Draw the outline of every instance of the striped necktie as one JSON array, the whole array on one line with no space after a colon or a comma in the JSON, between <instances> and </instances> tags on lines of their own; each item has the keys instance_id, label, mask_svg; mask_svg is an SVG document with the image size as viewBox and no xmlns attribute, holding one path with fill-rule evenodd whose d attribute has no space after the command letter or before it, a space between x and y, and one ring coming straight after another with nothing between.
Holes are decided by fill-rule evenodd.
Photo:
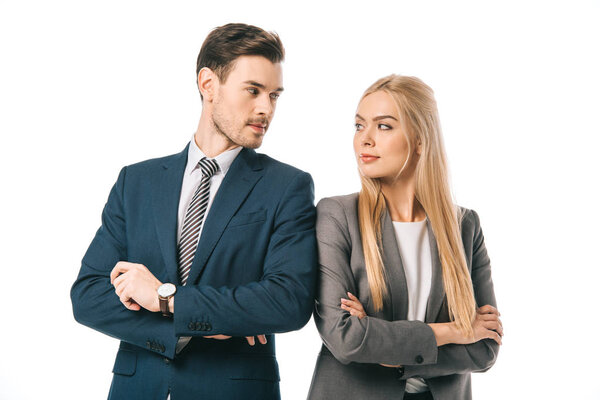
<instances>
[{"instance_id":1,"label":"striped necktie","mask_svg":"<svg viewBox=\"0 0 600 400\"><path fill-rule=\"evenodd\" d=\"M219 169L218 163L213 159L209 159L205 157L198 162L197 168L201 168L202 174L201 181L196 190L186 212L178 248L179 274L182 286L186 284L198 244L198 237L204 218L205 213L208 205L210 189L210 179Z\"/></svg>"}]
</instances>

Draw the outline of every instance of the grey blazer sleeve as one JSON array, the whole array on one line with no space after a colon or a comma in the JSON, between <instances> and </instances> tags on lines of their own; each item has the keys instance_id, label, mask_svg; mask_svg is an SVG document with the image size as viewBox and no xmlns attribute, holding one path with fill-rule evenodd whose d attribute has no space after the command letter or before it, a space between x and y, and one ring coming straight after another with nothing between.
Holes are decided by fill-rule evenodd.
<instances>
[{"instance_id":1,"label":"grey blazer sleeve","mask_svg":"<svg viewBox=\"0 0 600 400\"><path fill-rule=\"evenodd\" d=\"M325 345L340 362L347 364L351 362L366 363L381 363L394 365L429 364L437 363L438 350L433 332L425 323L418 321L390 321L369 316L360 320L340 308L341 298L347 298L347 291L357 294L356 281L351 268L350 261L353 246L361 246L360 241L353 243L348 229L359 229L349 226L343 205L334 199L328 198L320 201L317 207L317 233L320 269L319 282L316 299L314 317L318 330Z\"/></svg>"},{"instance_id":2,"label":"grey blazer sleeve","mask_svg":"<svg viewBox=\"0 0 600 400\"><path fill-rule=\"evenodd\" d=\"M500 346L493 340L485 339L478 342L467 345L450 344L439 347L437 363L429 365L418 365L406 366L404 378L409 378L417 376L424 378L430 378L454 374L462 374L472 372L483 372L492 367L496 360ZM472 267L471 274L476 302L478 307L489 304L496 307L496 302L492 280L490 262L484 242L484 238L480 224L479 218L475 211L470 210L465 217L471 219L473 226L473 230L463 230L463 241L466 245L466 250L470 250L468 244L472 243ZM466 234L473 234L473 237L465 237ZM466 253L468 259L470 254Z\"/></svg>"}]
</instances>

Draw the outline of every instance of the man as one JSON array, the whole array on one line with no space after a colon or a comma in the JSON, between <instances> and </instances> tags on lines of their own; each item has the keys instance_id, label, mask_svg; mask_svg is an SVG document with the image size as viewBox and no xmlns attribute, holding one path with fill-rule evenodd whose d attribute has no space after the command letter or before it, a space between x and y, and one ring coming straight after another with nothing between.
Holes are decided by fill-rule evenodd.
<instances>
[{"instance_id":1,"label":"man","mask_svg":"<svg viewBox=\"0 0 600 400\"><path fill-rule=\"evenodd\" d=\"M198 86L203 103L200 122L192 140L181 153L124 167L110 194L102 215L102 224L84 257L79 275L71 290L74 315L78 322L121 340L113 371L110 399L254 399L279 399L279 378L273 333L299 329L309 320L312 310L317 261L314 225L313 185L310 175L253 151L260 146L274 114L277 99L283 90L281 62L284 58L284 49L278 36L256 27L242 24L229 24L212 30L201 48L197 65ZM255 344L255 335L261 344Z\"/></svg>"}]
</instances>

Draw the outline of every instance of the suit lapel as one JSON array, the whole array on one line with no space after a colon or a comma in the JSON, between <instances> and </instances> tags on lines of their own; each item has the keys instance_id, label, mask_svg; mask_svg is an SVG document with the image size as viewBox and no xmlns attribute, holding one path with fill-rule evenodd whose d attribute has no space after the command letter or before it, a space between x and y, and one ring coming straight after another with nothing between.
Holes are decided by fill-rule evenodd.
<instances>
[{"instance_id":1,"label":"suit lapel","mask_svg":"<svg viewBox=\"0 0 600 400\"><path fill-rule=\"evenodd\" d=\"M174 283L179 282L177 256L176 257L177 239L178 211L184 171L187 164L188 144L183 152L165 160L152 188L152 198L153 210L159 244L163 256L167 271L169 281Z\"/></svg>"},{"instance_id":2,"label":"suit lapel","mask_svg":"<svg viewBox=\"0 0 600 400\"><path fill-rule=\"evenodd\" d=\"M429 220L427 220L427 225L429 241L431 251L432 271L432 278L430 295L429 295L426 312L425 322L430 323L435 322L445 297L445 292L443 284L443 279L440 260L438 251L437 242L435 237Z\"/></svg>"},{"instance_id":3,"label":"suit lapel","mask_svg":"<svg viewBox=\"0 0 600 400\"><path fill-rule=\"evenodd\" d=\"M408 308L408 292L406 279L402 261L400 255L393 225L389 212L385 208L382 218L382 236L383 260L390 299L392 320L403 320L407 318Z\"/></svg>"},{"instance_id":4,"label":"suit lapel","mask_svg":"<svg viewBox=\"0 0 600 400\"><path fill-rule=\"evenodd\" d=\"M205 221L188 280L189 283L195 283L202 273L211 253L221 237L227 225L263 174L262 167L257 155L253 150L244 148L235 159L227 173L217 192Z\"/></svg>"}]
</instances>

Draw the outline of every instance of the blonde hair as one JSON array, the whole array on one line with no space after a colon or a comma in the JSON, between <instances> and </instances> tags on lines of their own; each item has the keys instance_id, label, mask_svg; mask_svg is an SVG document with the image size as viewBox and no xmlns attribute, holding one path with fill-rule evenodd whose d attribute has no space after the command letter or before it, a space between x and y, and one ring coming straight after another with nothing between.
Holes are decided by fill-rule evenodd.
<instances>
[{"instance_id":1,"label":"blonde hair","mask_svg":"<svg viewBox=\"0 0 600 400\"><path fill-rule=\"evenodd\" d=\"M476 308L472 284L466 261L461 235L459 208L453 203L448 177L446 156L443 144L436 102L434 97L433 90L419 79L414 77L391 75L378 80L365 91L361 100L370 94L380 91L387 92L393 99L398 109L402 127L409 144L409 158L411 153L411 148L419 144L421 149L415 172L416 186L416 198L423 207L431 224L437 244L450 317L464 334L472 336L472 323ZM388 295L385 280L385 272L381 255L381 218L386 207L379 180L366 177L361 174L362 187L358 200L358 214L367 273L373 303L376 310L383 308L383 300ZM408 164L408 158L403 168Z\"/></svg>"}]
</instances>

